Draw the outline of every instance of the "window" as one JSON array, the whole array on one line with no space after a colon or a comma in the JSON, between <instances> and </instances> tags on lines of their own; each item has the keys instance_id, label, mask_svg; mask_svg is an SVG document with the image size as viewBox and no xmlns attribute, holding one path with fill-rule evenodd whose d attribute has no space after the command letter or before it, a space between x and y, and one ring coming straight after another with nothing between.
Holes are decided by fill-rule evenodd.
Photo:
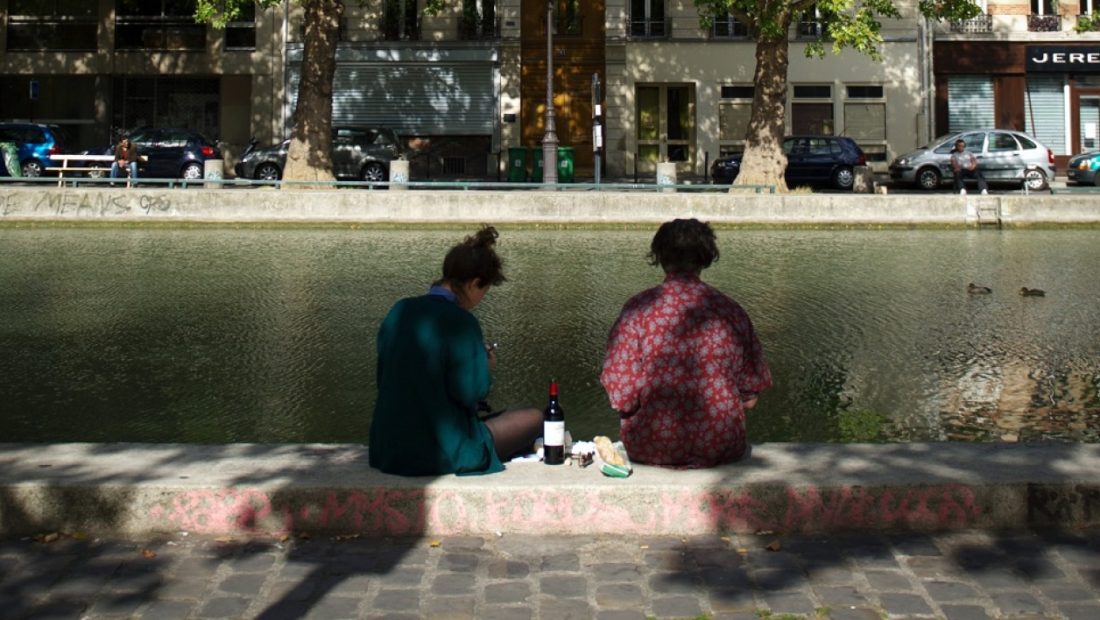
<instances>
[{"instance_id":1,"label":"window","mask_svg":"<svg viewBox=\"0 0 1100 620\"><path fill-rule=\"evenodd\" d=\"M240 13L234 21L227 23L225 30L225 45L227 49L256 49L256 21L255 4L250 3L243 6Z\"/></svg>"},{"instance_id":2,"label":"window","mask_svg":"<svg viewBox=\"0 0 1100 620\"><path fill-rule=\"evenodd\" d=\"M484 40L496 38L497 34L495 6L495 0L463 0L459 35L462 40Z\"/></svg>"},{"instance_id":3,"label":"window","mask_svg":"<svg viewBox=\"0 0 1100 620\"><path fill-rule=\"evenodd\" d=\"M854 139L870 161L885 161L887 157L886 132L886 104L883 85L846 85L846 96L843 108L844 118L844 125L841 133Z\"/></svg>"},{"instance_id":4,"label":"window","mask_svg":"<svg viewBox=\"0 0 1100 620\"><path fill-rule=\"evenodd\" d=\"M799 18L797 34L798 38L818 38L824 35L826 28L826 24L820 9L815 6L812 11L803 12Z\"/></svg>"},{"instance_id":5,"label":"window","mask_svg":"<svg viewBox=\"0 0 1100 620\"><path fill-rule=\"evenodd\" d=\"M665 15L664 0L631 0L630 27L630 34L634 37L646 37L661 38L669 35L669 30Z\"/></svg>"},{"instance_id":6,"label":"window","mask_svg":"<svg viewBox=\"0 0 1100 620\"><path fill-rule=\"evenodd\" d=\"M83 2L72 0L11 0L8 7L7 32L7 49L11 51L35 51L44 50L67 51L93 51L97 49L97 4L93 2Z\"/></svg>"},{"instance_id":7,"label":"window","mask_svg":"<svg viewBox=\"0 0 1100 620\"><path fill-rule=\"evenodd\" d=\"M384 0L382 23L382 35L385 40L420 40L420 30L419 13L416 0Z\"/></svg>"},{"instance_id":8,"label":"window","mask_svg":"<svg viewBox=\"0 0 1100 620\"><path fill-rule=\"evenodd\" d=\"M723 38L740 39L749 37L748 29L746 25L730 14L715 18L712 27L711 36L715 38Z\"/></svg>"},{"instance_id":9,"label":"window","mask_svg":"<svg viewBox=\"0 0 1100 620\"><path fill-rule=\"evenodd\" d=\"M116 11L115 43L116 49L195 50L206 49L206 26L194 23L195 0L119 0Z\"/></svg>"},{"instance_id":10,"label":"window","mask_svg":"<svg viewBox=\"0 0 1100 620\"><path fill-rule=\"evenodd\" d=\"M1031 13L1028 17L1028 31L1049 32L1059 31L1061 26L1057 7L1056 0L1030 0Z\"/></svg>"},{"instance_id":11,"label":"window","mask_svg":"<svg viewBox=\"0 0 1100 620\"><path fill-rule=\"evenodd\" d=\"M793 134L822 135L832 135L834 131L834 114L831 85L794 85L791 109L791 126Z\"/></svg>"},{"instance_id":12,"label":"window","mask_svg":"<svg viewBox=\"0 0 1100 620\"><path fill-rule=\"evenodd\" d=\"M989 143L987 149L988 152L1002 152L1015 151L1019 149L1019 145L1014 137L1010 134L998 132L989 133Z\"/></svg>"},{"instance_id":13,"label":"window","mask_svg":"<svg viewBox=\"0 0 1100 620\"><path fill-rule=\"evenodd\" d=\"M719 106L719 148L723 153L730 152L731 143L743 144L750 123L752 106L755 88L751 85L729 85L720 87L721 99Z\"/></svg>"}]
</instances>

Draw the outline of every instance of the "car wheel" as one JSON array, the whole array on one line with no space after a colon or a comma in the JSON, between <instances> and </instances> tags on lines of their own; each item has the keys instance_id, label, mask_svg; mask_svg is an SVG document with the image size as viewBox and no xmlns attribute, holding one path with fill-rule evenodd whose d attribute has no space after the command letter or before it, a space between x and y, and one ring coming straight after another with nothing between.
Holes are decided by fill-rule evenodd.
<instances>
[{"instance_id":1,"label":"car wheel","mask_svg":"<svg viewBox=\"0 0 1100 620\"><path fill-rule=\"evenodd\" d=\"M256 180L271 181L276 181L281 179L281 171L277 165L270 163L264 163L257 167L255 171L254 177Z\"/></svg>"},{"instance_id":2,"label":"car wheel","mask_svg":"<svg viewBox=\"0 0 1100 620\"><path fill-rule=\"evenodd\" d=\"M181 171L181 179L192 181L193 180L201 180L203 177L203 166L196 162L190 162L183 167Z\"/></svg>"},{"instance_id":3,"label":"car wheel","mask_svg":"<svg viewBox=\"0 0 1100 620\"><path fill-rule=\"evenodd\" d=\"M841 167L834 172L832 182L835 188L842 190L851 190L854 185L854 172L852 168L848 167Z\"/></svg>"},{"instance_id":4,"label":"car wheel","mask_svg":"<svg viewBox=\"0 0 1100 620\"><path fill-rule=\"evenodd\" d=\"M25 177L40 177L43 173L43 168L41 163L36 160L30 160L22 164L22 175Z\"/></svg>"},{"instance_id":5,"label":"car wheel","mask_svg":"<svg viewBox=\"0 0 1100 620\"><path fill-rule=\"evenodd\" d=\"M385 167L381 164L376 162L372 162L365 165L361 173L361 179L366 182L382 182L386 181L386 174Z\"/></svg>"},{"instance_id":6,"label":"car wheel","mask_svg":"<svg viewBox=\"0 0 1100 620\"><path fill-rule=\"evenodd\" d=\"M1031 191L1038 191L1048 188L1047 179L1045 174L1043 171L1036 169L1030 169L1025 171L1024 176L1024 186Z\"/></svg>"},{"instance_id":7,"label":"car wheel","mask_svg":"<svg viewBox=\"0 0 1100 620\"><path fill-rule=\"evenodd\" d=\"M87 177L94 179L101 179L106 177L107 173L102 170L92 170L87 172Z\"/></svg>"},{"instance_id":8,"label":"car wheel","mask_svg":"<svg viewBox=\"0 0 1100 620\"><path fill-rule=\"evenodd\" d=\"M916 180L919 187L926 190L933 190L939 188L941 181L941 175L937 169L928 167L920 170L917 175Z\"/></svg>"}]
</instances>

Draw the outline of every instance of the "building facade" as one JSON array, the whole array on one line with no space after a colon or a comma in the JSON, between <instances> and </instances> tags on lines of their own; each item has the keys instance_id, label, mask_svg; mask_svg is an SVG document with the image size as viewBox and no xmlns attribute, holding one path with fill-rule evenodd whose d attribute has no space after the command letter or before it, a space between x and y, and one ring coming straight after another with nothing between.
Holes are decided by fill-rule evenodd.
<instances>
[{"instance_id":1,"label":"building facade","mask_svg":"<svg viewBox=\"0 0 1100 620\"><path fill-rule=\"evenodd\" d=\"M1071 154L1100 147L1100 33L1090 31L1078 32L1076 26L1093 15L1094 0L1060 4L1049 0L990 0L981 4L984 13L973 19L940 25L935 32L934 65L936 92L936 126L938 134L979 127L1010 128L1028 132L1053 151L1060 169Z\"/></svg>"},{"instance_id":2,"label":"building facade","mask_svg":"<svg viewBox=\"0 0 1100 620\"><path fill-rule=\"evenodd\" d=\"M221 142L228 157L240 152L252 135L271 140L281 129L276 121L283 96L283 21L279 10L251 12L221 31L193 22L194 3L169 0L0 0L0 119L42 122L60 125L68 135L69 147L75 149L108 144L116 132L144 125L189 127Z\"/></svg>"}]
</instances>

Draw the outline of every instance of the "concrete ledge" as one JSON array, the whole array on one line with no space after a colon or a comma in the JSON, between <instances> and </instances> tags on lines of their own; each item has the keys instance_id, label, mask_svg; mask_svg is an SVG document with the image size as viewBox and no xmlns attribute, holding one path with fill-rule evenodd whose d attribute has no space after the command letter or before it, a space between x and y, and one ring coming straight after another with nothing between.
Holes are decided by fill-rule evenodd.
<instances>
[{"instance_id":1,"label":"concrete ledge","mask_svg":"<svg viewBox=\"0 0 1100 620\"><path fill-rule=\"evenodd\" d=\"M677 471L641 466L626 480L606 478L593 468L549 467L539 463L512 463L503 474L475 477L401 478L370 470L365 448L356 445L0 444L0 536L49 531L82 532L104 535L143 535L181 530L209 534L312 532L377 536L519 533L696 535L723 532L824 532L848 530L943 530L965 528L1082 527L1100 525L1100 446L1064 444L765 444L756 446L750 463L708 470Z\"/></svg>"},{"instance_id":2,"label":"concrete ledge","mask_svg":"<svg viewBox=\"0 0 1100 620\"><path fill-rule=\"evenodd\" d=\"M663 222L673 217L695 217L716 223L739 224L811 225L974 226L987 219L1007 225L1064 224L1100 224L1100 203L1094 195L1052 195L1048 194L971 196L941 194L870 195L862 194L766 194L549 191L372 191L356 189L334 190L248 190L1 187L0 192L0 221L109 222L203 222L226 223L252 222L331 223L578 223L582 224Z\"/></svg>"}]
</instances>

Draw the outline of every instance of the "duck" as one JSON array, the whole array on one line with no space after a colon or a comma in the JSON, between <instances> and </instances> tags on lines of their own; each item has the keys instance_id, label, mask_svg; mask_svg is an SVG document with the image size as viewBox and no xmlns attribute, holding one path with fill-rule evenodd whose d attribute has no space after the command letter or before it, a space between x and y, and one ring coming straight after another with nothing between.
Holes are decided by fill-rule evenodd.
<instances>
[{"instance_id":1,"label":"duck","mask_svg":"<svg viewBox=\"0 0 1100 620\"><path fill-rule=\"evenodd\" d=\"M1039 289L1024 287L1019 290L1021 296L1045 296L1045 291Z\"/></svg>"},{"instance_id":2,"label":"duck","mask_svg":"<svg viewBox=\"0 0 1100 620\"><path fill-rule=\"evenodd\" d=\"M989 294L993 292L990 287L983 286L977 285L972 282L968 286L968 293L973 294Z\"/></svg>"}]
</instances>

